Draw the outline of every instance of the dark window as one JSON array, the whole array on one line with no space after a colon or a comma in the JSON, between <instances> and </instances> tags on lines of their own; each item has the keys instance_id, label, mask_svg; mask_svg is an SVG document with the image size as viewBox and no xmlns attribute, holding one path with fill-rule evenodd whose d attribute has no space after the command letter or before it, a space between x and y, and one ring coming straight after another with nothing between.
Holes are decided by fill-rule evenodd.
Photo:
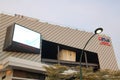
<instances>
[{"instance_id":1,"label":"dark window","mask_svg":"<svg viewBox=\"0 0 120 80\"><path fill-rule=\"evenodd\" d=\"M25 79L23 78L34 79L39 79L37 80L41 79L39 80L44 80L45 76L44 74L38 73L29 72L21 70L14 70L13 73L13 78L19 78L23 79L21 78ZM18 79L14 79L12 80L16 80Z\"/></svg>"}]
</instances>

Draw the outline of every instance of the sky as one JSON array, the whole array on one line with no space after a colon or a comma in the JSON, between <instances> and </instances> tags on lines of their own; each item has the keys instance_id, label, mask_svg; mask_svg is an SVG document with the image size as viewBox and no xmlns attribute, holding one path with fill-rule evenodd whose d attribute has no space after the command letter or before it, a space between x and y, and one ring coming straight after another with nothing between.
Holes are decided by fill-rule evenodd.
<instances>
[{"instance_id":1,"label":"sky","mask_svg":"<svg viewBox=\"0 0 120 80\"><path fill-rule=\"evenodd\" d=\"M119 37L120 31L119 32L120 26L120 0L0 0L0 13L13 14L19 14L39 19L40 21L47 22L53 24L62 26L66 27L70 27L74 29L84 30L89 32L93 32L96 28L101 27L104 29L103 34L105 34L111 37L115 53L115 55L116 55L119 67L120 67L120 35Z\"/></svg>"}]
</instances>

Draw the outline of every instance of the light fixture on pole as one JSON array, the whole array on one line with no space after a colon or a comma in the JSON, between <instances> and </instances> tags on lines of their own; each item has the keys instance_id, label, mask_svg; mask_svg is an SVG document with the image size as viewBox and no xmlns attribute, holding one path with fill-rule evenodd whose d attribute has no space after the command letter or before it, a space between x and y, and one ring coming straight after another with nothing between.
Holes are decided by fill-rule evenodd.
<instances>
[{"instance_id":1,"label":"light fixture on pole","mask_svg":"<svg viewBox=\"0 0 120 80\"><path fill-rule=\"evenodd\" d=\"M82 50L82 52L80 58L80 80L82 80L82 57L85 49L90 40L97 34L101 34L99 33L103 32L103 28L97 28L94 32L94 34L89 38L84 47Z\"/></svg>"}]
</instances>

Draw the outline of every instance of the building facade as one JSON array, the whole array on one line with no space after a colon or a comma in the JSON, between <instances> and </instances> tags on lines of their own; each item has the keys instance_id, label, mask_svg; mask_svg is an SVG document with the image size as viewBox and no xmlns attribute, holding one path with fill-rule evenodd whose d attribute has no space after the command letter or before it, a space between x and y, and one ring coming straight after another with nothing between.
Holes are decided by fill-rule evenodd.
<instances>
[{"instance_id":1,"label":"building facade","mask_svg":"<svg viewBox=\"0 0 120 80\"><path fill-rule=\"evenodd\" d=\"M19 79L23 80L25 79L44 80L45 76L44 74L45 70L44 70L43 66L47 66L53 64L57 64L57 63L66 65L71 66L75 66L79 65L79 63L81 52L83 48L88 40L88 39L94 34L89 32L72 29L67 27L63 27L56 25L49 24L44 22L40 22L39 20L32 18L20 15L12 15L0 14L0 70L1 68L0 76L1 80L5 79L6 80L19 80ZM91 39L84 52L84 54L82 60L82 66L91 67L91 66L98 69L105 69L118 70L118 67L115 55L110 37L105 35L96 35L95 37ZM38 44L40 45L38 49L24 45L21 46L21 43L18 42L14 43L15 41L13 40L15 31L15 25L18 25L24 28L26 28L30 30L39 34L40 34L40 39L39 37ZM23 35L19 35L16 37L20 39L17 40L24 39L25 39L24 34L20 33ZM27 37L31 37L35 35L29 34L27 34L30 35ZM25 74L23 75L18 75L20 74ZM36 43L33 45L37 45ZM29 43L32 44L32 43L33 42Z\"/></svg>"}]
</instances>

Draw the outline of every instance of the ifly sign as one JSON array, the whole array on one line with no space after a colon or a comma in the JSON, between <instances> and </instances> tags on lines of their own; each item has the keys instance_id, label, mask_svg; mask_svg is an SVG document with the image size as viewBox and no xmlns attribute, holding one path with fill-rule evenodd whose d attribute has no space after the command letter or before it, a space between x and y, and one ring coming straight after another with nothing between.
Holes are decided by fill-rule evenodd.
<instances>
[{"instance_id":1,"label":"ifly sign","mask_svg":"<svg viewBox=\"0 0 120 80\"><path fill-rule=\"evenodd\" d=\"M110 45L110 39L104 37L100 37L99 35L98 40L99 40L101 45L111 46Z\"/></svg>"}]
</instances>

